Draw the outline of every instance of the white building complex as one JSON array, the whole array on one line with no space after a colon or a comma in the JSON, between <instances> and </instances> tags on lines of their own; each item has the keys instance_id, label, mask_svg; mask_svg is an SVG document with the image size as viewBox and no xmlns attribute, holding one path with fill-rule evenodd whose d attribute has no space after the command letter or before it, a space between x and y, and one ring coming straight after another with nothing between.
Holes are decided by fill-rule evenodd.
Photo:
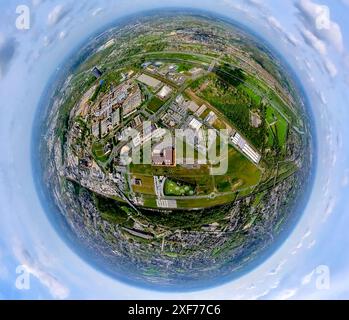
<instances>
[{"instance_id":1,"label":"white building complex","mask_svg":"<svg viewBox=\"0 0 349 320\"><path fill-rule=\"evenodd\" d=\"M243 139L239 133L235 133L235 135L231 138L233 143L240 149L241 149L244 154L251 160L255 163L257 164L259 163L261 159L261 155L257 152Z\"/></svg>"},{"instance_id":2,"label":"white building complex","mask_svg":"<svg viewBox=\"0 0 349 320\"><path fill-rule=\"evenodd\" d=\"M167 98L172 92L172 89L170 87L166 86L164 86L160 91L158 94L158 97L163 100Z\"/></svg>"},{"instance_id":3,"label":"white building complex","mask_svg":"<svg viewBox=\"0 0 349 320\"><path fill-rule=\"evenodd\" d=\"M161 208L173 208L173 209L177 208L177 201L175 200L171 200L157 199L156 202L158 207Z\"/></svg>"}]
</instances>

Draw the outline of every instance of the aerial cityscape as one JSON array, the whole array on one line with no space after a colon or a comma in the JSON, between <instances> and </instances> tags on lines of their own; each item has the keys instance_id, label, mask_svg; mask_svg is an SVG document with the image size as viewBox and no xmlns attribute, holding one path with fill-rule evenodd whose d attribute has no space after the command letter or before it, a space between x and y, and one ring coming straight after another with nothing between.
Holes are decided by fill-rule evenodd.
<instances>
[{"instance_id":1,"label":"aerial cityscape","mask_svg":"<svg viewBox=\"0 0 349 320\"><path fill-rule=\"evenodd\" d=\"M173 315L218 316L234 315L240 300L340 300L349 298L348 210L349 192L349 19L349 0L311 0L165 0L112 0L30 0L26 1L0 1L0 150L0 301L13 300L112 300L111 307L118 316L148 316L169 318Z\"/></svg>"},{"instance_id":2,"label":"aerial cityscape","mask_svg":"<svg viewBox=\"0 0 349 320\"><path fill-rule=\"evenodd\" d=\"M291 78L276 57L263 44L240 28L216 17L186 13L163 12L137 18L112 28L95 38L79 53L73 68L69 69L52 97L41 148L45 182L56 204L81 243L97 256L98 263L104 264L108 272L141 282L161 286L199 286L221 277L230 277L243 270L266 250L284 230L295 215L297 203L308 180L311 164L311 138L308 120L303 100Z\"/></svg>"}]
</instances>

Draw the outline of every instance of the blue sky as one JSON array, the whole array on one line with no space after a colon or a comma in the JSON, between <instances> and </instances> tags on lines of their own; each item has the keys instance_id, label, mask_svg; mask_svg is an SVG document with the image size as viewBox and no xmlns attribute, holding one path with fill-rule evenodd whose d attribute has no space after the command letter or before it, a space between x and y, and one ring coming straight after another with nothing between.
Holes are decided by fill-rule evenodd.
<instances>
[{"instance_id":1,"label":"blue sky","mask_svg":"<svg viewBox=\"0 0 349 320\"><path fill-rule=\"evenodd\" d=\"M278 1L247 0L241 1L226 0L154 1L141 0L129 1L57 1L53 0L11 1L0 0L0 149L2 153L0 163L0 299L87 299L96 298L121 299L164 298L217 299L268 299L349 298L349 256L348 252L349 234L346 229L349 224L348 205L349 181L349 144L347 140L349 128L348 90L349 76L348 32L349 0L329 1L312 0ZM79 46L86 37L105 24L130 13L157 7L161 6L198 8L217 12L245 24L273 45L296 71L309 98L316 125L318 144L318 165L313 192L302 218L288 239L268 260L245 276L219 287L190 293L167 293L145 290L125 285L100 273L80 258L64 243L51 225L42 209L34 187L30 158L30 144L32 127L39 100L46 83L65 58ZM23 4L30 8L31 21L30 30L16 30L16 7ZM16 268L20 265L25 265L30 275L30 290L20 290L16 288ZM322 288L317 286L322 270L329 270L330 287Z\"/></svg>"}]
</instances>

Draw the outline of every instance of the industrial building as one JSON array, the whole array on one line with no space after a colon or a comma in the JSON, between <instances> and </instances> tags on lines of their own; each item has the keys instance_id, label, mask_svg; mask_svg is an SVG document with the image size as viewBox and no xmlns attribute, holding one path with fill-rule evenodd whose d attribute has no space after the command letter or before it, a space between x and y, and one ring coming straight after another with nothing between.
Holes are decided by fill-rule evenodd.
<instances>
[{"instance_id":1,"label":"industrial building","mask_svg":"<svg viewBox=\"0 0 349 320\"><path fill-rule=\"evenodd\" d=\"M152 159L153 165L158 166L174 166L175 164L175 151L173 147L169 147L163 148L155 147L152 153Z\"/></svg>"},{"instance_id":2,"label":"industrial building","mask_svg":"<svg viewBox=\"0 0 349 320\"><path fill-rule=\"evenodd\" d=\"M203 123L198 120L195 118L194 118L190 121L189 125L192 129L197 130L198 130L202 127Z\"/></svg>"},{"instance_id":3,"label":"industrial building","mask_svg":"<svg viewBox=\"0 0 349 320\"><path fill-rule=\"evenodd\" d=\"M156 79L145 74L142 74L136 79L140 82L150 87L155 91L157 91L161 88L162 82Z\"/></svg>"},{"instance_id":4,"label":"industrial building","mask_svg":"<svg viewBox=\"0 0 349 320\"><path fill-rule=\"evenodd\" d=\"M238 147L247 157L255 163L257 164L259 163L261 159L261 155L257 152L247 143L245 139L242 138L240 134L236 132L234 136L231 138L234 145Z\"/></svg>"},{"instance_id":5,"label":"industrial building","mask_svg":"<svg viewBox=\"0 0 349 320\"><path fill-rule=\"evenodd\" d=\"M102 76L102 72L96 67L95 66L92 70L92 73L97 79L101 77Z\"/></svg>"},{"instance_id":6,"label":"industrial building","mask_svg":"<svg viewBox=\"0 0 349 320\"><path fill-rule=\"evenodd\" d=\"M164 100L172 93L172 89L170 87L166 86L164 86L160 91L158 94L158 97L163 100Z\"/></svg>"}]
</instances>

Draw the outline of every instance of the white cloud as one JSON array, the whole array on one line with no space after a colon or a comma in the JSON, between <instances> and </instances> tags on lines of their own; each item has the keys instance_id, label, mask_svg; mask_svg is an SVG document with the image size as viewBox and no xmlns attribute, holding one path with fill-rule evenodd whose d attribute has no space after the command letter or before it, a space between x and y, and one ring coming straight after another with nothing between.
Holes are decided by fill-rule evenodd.
<instances>
[{"instance_id":1,"label":"white cloud","mask_svg":"<svg viewBox=\"0 0 349 320\"><path fill-rule=\"evenodd\" d=\"M272 270L268 273L269 276L273 276L279 274L279 273L282 269L285 264L286 264L287 260L285 260L287 259L283 260Z\"/></svg>"},{"instance_id":2,"label":"white cloud","mask_svg":"<svg viewBox=\"0 0 349 320\"><path fill-rule=\"evenodd\" d=\"M48 36L44 36L43 39L43 43L44 47L48 47L52 42L53 40L52 38Z\"/></svg>"},{"instance_id":3,"label":"white cloud","mask_svg":"<svg viewBox=\"0 0 349 320\"><path fill-rule=\"evenodd\" d=\"M324 217L323 219L324 221L328 219L327 218L331 215L332 215L332 214L334 210L336 205L336 202L331 196L327 203L325 209L324 213Z\"/></svg>"},{"instance_id":4,"label":"white cloud","mask_svg":"<svg viewBox=\"0 0 349 320\"><path fill-rule=\"evenodd\" d=\"M274 298L277 300L287 300L295 296L298 290L299 289L293 288L292 289L288 289L284 290Z\"/></svg>"},{"instance_id":5,"label":"white cloud","mask_svg":"<svg viewBox=\"0 0 349 320\"><path fill-rule=\"evenodd\" d=\"M32 3L34 7L38 6L44 2L46 0L32 0Z\"/></svg>"},{"instance_id":6,"label":"white cloud","mask_svg":"<svg viewBox=\"0 0 349 320\"><path fill-rule=\"evenodd\" d=\"M313 240L308 244L307 249L310 249L314 247L316 243L316 240Z\"/></svg>"},{"instance_id":7,"label":"white cloud","mask_svg":"<svg viewBox=\"0 0 349 320\"><path fill-rule=\"evenodd\" d=\"M246 6L242 6L241 4L233 2L232 0L222 0L222 1L226 7L230 8L235 11L240 11L241 13L250 14L251 18L252 16L252 14L247 10Z\"/></svg>"},{"instance_id":8,"label":"white cloud","mask_svg":"<svg viewBox=\"0 0 349 320\"><path fill-rule=\"evenodd\" d=\"M342 34L340 26L335 22L331 20L330 14L330 10L328 6L318 4L309 0L301 0L295 4L303 19L304 25L308 30L321 40L334 47L338 52L342 52L344 47Z\"/></svg>"},{"instance_id":9,"label":"white cloud","mask_svg":"<svg viewBox=\"0 0 349 320\"><path fill-rule=\"evenodd\" d=\"M59 281L55 276L48 272L44 268L44 264L38 259L34 259L30 253L20 244L18 240L16 240L13 250L15 256L18 260L21 265L25 266L29 273L38 279L44 286L48 288L52 296L57 299L66 299L69 295L69 289L61 283Z\"/></svg>"},{"instance_id":10,"label":"white cloud","mask_svg":"<svg viewBox=\"0 0 349 320\"><path fill-rule=\"evenodd\" d=\"M65 31L61 31L58 36L59 39L62 40L66 38L67 34L67 32Z\"/></svg>"},{"instance_id":11,"label":"white cloud","mask_svg":"<svg viewBox=\"0 0 349 320\"><path fill-rule=\"evenodd\" d=\"M92 16L96 16L100 14L103 10L103 9L99 7L100 8L96 8L96 9L92 11Z\"/></svg>"},{"instance_id":12,"label":"white cloud","mask_svg":"<svg viewBox=\"0 0 349 320\"><path fill-rule=\"evenodd\" d=\"M335 77L338 73L337 67L336 66L331 60L327 58L328 59L325 59L324 65L327 72L332 78Z\"/></svg>"},{"instance_id":13,"label":"white cloud","mask_svg":"<svg viewBox=\"0 0 349 320\"><path fill-rule=\"evenodd\" d=\"M269 16L268 15L267 20L270 26L276 30L280 31L284 30L283 29L280 22L273 16Z\"/></svg>"},{"instance_id":14,"label":"white cloud","mask_svg":"<svg viewBox=\"0 0 349 320\"><path fill-rule=\"evenodd\" d=\"M337 68L333 61L327 56L328 52L326 43L322 40L316 37L312 32L307 29L301 29L300 32L306 44L307 44L317 52L320 56L325 70L330 77L333 78L337 76L338 72Z\"/></svg>"},{"instance_id":15,"label":"white cloud","mask_svg":"<svg viewBox=\"0 0 349 320\"><path fill-rule=\"evenodd\" d=\"M292 255L296 255L306 244L307 239L311 236L312 233L310 229L308 228L305 232L304 234L298 242L291 252Z\"/></svg>"},{"instance_id":16,"label":"white cloud","mask_svg":"<svg viewBox=\"0 0 349 320\"><path fill-rule=\"evenodd\" d=\"M250 5L260 8L261 7L263 7L263 2L260 0L246 0L246 2Z\"/></svg>"},{"instance_id":17,"label":"white cloud","mask_svg":"<svg viewBox=\"0 0 349 320\"><path fill-rule=\"evenodd\" d=\"M310 46L322 56L325 56L327 53L327 48L326 43L315 36L312 32L307 29L301 29L300 31L302 36L303 36L305 42Z\"/></svg>"},{"instance_id":18,"label":"white cloud","mask_svg":"<svg viewBox=\"0 0 349 320\"><path fill-rule=\"evenodd\" d=\"M322 91L316 90L316 93L320 100L323 105L327 105L328 103L328 101L324 92Z\"/></svg>"},{"instance_id":19,"label":"white cloud","mask_svg":"<svg viewBox=\"0 0 349 320\"><path fill-rule=\"evenodd\" d=\"M261 5L262 4L261 0L247 0L247 2L253 5Z\"/></svg>"},{"instance_id":20,"label":"white cloud","mask_svg":"<svg viewBox=\"0 0 349 320\"><path fill-rule=\"evenodd\" d=\"M270 27L275 31L279 33L280 33L284 40L295 46L298 44L298 41L294 35L287 32L282 26L279 20L275 19L277 18L273 16L267 16L266 19Z\"/></svg>"},{"instance_id":21,"label":"white cloud","mask_svg":"<svg viewBox=\"0 0 349 320\"><path fill-rule=\"evenodd\" d=\"M56 25L57 23L61 21L68 12L64 6L62 5L56 5L48 15L47 21L50 26Z\"/></svg>"},{"instance_id":22,"label":"white cloud","mask_svg":"<svg viewBox=\"0 0 349 320\"><path fill-rule=\"evenodd\" d=\"M303 286L308 285L311 281L314 274L314 269L313 271L306 275L302 278L301 283Z\"/></svg>"},{"instance_id":23,"label":"white cloud","mask_svg":"<svg viewBox=\"0 0 349 320\"><path fill-rule=\"evenodd\" d=\"M309 238L312 233L310 229L307 229L305 233L302 238L304 240L308 238L308 236Z\"/></svg>"},{"instance_id":24,"label":"white cloud","mask_svg":"<svg viewBox=\"0 0 349 320\"><path fill-rule=\"evenodd\" d=\"M328 55L331 48L334 48L335 51L341 54L343 53L344 47L342 32L340 26L335 22L331 20L330 11L329 7L315 3L310 0L300 0L294 4L299 12L299 16L303 25L300 29L300 32L306 44L313 48L316 52L320 54L322 63L327 74L332 78L336 77L338 74L338 70L334 62L330 59Z\"/></svg>"}]
</instances>

